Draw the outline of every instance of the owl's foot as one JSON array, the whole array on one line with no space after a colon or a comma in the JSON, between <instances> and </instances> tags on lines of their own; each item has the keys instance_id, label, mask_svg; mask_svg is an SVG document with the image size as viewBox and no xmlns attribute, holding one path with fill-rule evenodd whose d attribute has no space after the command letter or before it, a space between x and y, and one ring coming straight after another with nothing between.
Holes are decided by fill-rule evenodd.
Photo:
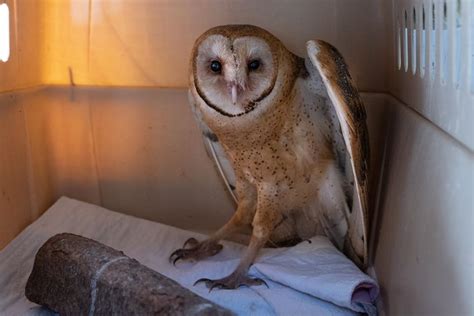
<instances>
[{"instance_id":1,"label":"owl's foot","mask_svg":"<svg viewBox=\"0 0 474 316\"><path fill-rule=\"evenodd\" d=\"M204 281L210 293L214 288L223 289L236 289L242 286L246 286L248 287L253 286L264 285L268 287L267 283L263 280L259 278L252 278L248 276L245 272L241 272L237 270L228 276L221 279L213 280L205 278L199 279L193 284L196 285Z\"/></svg>"},{"instance_id":2,"label":"owl's foot","mask_svg":"<svg viewBox=\"0 0 474 316\"><path fill-rule=\"evenodd\" d=\"M183 248L178 249L171 254L169 258L170 262L174 265L177 261L182 260L193 260L197 261L215 255L221 251L223 247L222 245L217 243L217 242L206 240L202 242L198 242L195 238L190 238L183 244ZM186 247L189 246L189 248Z\"/></svg>"}]
</instances>

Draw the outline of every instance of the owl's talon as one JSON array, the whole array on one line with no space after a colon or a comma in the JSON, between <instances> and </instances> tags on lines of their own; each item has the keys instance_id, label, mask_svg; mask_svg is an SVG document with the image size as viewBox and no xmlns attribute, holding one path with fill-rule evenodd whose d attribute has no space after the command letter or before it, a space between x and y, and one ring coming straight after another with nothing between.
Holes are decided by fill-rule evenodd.
<instances>
[{"instance_id":1,"label":"owl's talon","mask_svg":"<svg viewBox=\"0 0 474 316\"><path fill-rule=\"evenodd\" d=\"M211 286L207 288L209 288L209 294L214 288L223 289L227 289L225 285L226 284L218 283L214 283L216 284L211 284Z\"/></svg>"},{"instance_id":2,"label":"owl's talon","mask_svg":"<svg viewBox=\"0 0 474 316\"><path fill-rule=\"evenodd\" d=\"M194 283L194 286L202 282L204 282L210 293L214 288L222 289L236 289L243 286L249 287L252 286L264 285L269 288L268 284L264 280L260 278L252 278L242 273L238 272L235 272L230 275L221 279L212 280L207 278L202 278L198 280Z\"/></svg>"},{"instance_id":3,"label":"owl's talon","mask_svg":"<svg viewBox=\"0 0 474 316\"><path fill-rule=\"evenodd\" d=\"M177 261L178 261L182 258L178 256L173 260L172 264L173 262L173 266L175 266Z\"/></svg>"},{"instance_id":4,"label":"owl's talon","mask_svg":"<svg viewBox=\"0 0 474 316\"><path fill-rule=\"evenodd\" d=\"M183 247L184 249L189 243L190 247L191 248L192 248L196 247L199 243L195 238L192 237L188 239L184 242Z\"/></svg>"},{"instance_id":5,"label":"owl's talon","mask_svg":"<svg viewBox=\"0 0 474 316\"><path fill-rule=\"evenodd\" d=\"M199 260L215 255L220 252L223 248L223 246L213 241L209 241L199 242L193 238L189 238L184 244L182 249L178 249L171 253L169 260L174 266L178 260ZM190 247L186 248L189 244Z\"/></svg>"},{"instance_id":6,"label":"owl's talon","mask_svg":"<svg viewBox=\"0 0 474 316\"><path fill-rule=\"evenodd\" d=\"M172 253L171 254L169 257L169 262L174 264L172 265L174 265L179 258L179 253L181 249L178 249L176 250Z\"/></svg>"},{"instance_id":7,"label":"owl's talon","mask_svg":"<svg viewBox=\"0 0 474 316\"><path fill-rule=\"evenodd\" d=\"M180 260L185 258L186 257L186 253L183 251L186 249L177 249L170 255L169 260L173 265L176 265L176 262Z\"/></svg>"},{"instance_id":8,"label":"owl's talon","mask_svg":"<svg viewBox=\"0 0 474 316\"><path fill-rule=\"evenodd\" d=\"M258 278L253 279L261 284L259 285L264 285L268 288L269 288L268 284L263 279L259 278Z\"/></svg>"},{"instance_id":9,"label":"owl's talon","mask_svg":"<svg viewBox=\"0 0 474 316\"><path fill-rule=\"evenodd\" d=\"M207 278L201 278L194 282L193 286L197 286L196 285L202 282L205 282L207 285L207 283L213 281Z\"/></svg>"}]
</instances>

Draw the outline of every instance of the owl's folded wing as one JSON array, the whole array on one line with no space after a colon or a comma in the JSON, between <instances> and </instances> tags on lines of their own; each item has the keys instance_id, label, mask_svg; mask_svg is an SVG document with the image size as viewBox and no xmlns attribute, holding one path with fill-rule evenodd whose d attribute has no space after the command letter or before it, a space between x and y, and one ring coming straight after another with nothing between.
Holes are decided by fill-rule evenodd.
<instances>
[{"instance_id":1,"label":"owl's folded wing","mask_svg":"<svg viewBox=\"0 0 474 316\"><path fill-rule=\"evenodd\" d=\"M312 64L318 71L323 81L330 99L337 115L353 174L354 184L352 211L349 215L348 222L348 231L344 243L344 252L357 264L361 267L367 266L368 246L368 238L367 234L368 226L368 203L367 199L368 179L369 148L365 109L358 92L353 83L346 64L342 56L332 45L320 40L311 40L306 43L308 56Z\"/></svg>"},{"instance_id":2,"label":"owl's folded wing","mask_svg":"<svg viewBox=\"0 0 474 316\"><path fill-rule=\"evenodd\" d=\"M211 140L212 141L217 141L217 137L207 125L204 121L199 111L196 110L196 107L194 98L191 92L189 90L188 93L188 101L192 111L200 129L204 136Z\"/></svg>"},{"instance_id":3,"label":"owl's folded wing","mask_svg":"<svg viewBox=\"0 0 474 316\"><path fill-rule=\"evenodd\" d=\"M196 108L195 100L191 92L188 90L188 98L189 104L203 136L204 144L206 150L210 158L214 161L216 168L233 200L237 203L237 198L235 190L236 184L235 174L229 159L221 145L217 137L204 121L200 113Z\"/></svg>"}]
</instances>

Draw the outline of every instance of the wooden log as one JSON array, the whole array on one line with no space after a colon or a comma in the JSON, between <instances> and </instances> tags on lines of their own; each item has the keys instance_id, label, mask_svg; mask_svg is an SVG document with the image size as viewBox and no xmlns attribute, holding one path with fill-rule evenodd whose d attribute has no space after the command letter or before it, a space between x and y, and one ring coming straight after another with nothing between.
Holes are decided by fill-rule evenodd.
<instances>
[{"instance_id":1,"label":"wooden log","mask_svg":"<svg viewBox=\"0 0 474 316\"><path fill-rule=\"evenodd\" d=\"M67 233L52 236L39 250L36 256L33 270L27 282L25 293L27 298L31 301L44 306L62 315L219 315L232 315L231 312L197 295L170 279L142 265L137 261L128 257L124 253L84 237Z\"/></svg>"}]
</instances>

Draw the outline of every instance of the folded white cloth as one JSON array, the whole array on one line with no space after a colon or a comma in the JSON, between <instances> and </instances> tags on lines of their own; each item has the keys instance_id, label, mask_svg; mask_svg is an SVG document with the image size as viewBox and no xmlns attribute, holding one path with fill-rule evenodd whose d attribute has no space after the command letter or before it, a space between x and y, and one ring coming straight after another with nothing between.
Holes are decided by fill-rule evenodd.
<instances>
[{"instance_id":1,"label":"folded white cloth","mask_svg":"<svg viewBox=\"0 0 474 316\"><path fill-rule=\"evenodd\" d=\"M343 255L324 237L315 237L291 248L263 249L249 273L263 278L270 287L262 286L232 290L215 290L211 292L202 284L196 286L192 284L199 278L219 278L231 273L237 264L244 246L229 242L224 242L224 250L215 256L196 263L180 263L175 267L169 263L168 258L172 251L181 247L184 241L191 236L201 240L206 237L200 234L121 214L93 205L63 197L35 222L27 228L0 253L0 314L5 315L47 315L48 311L28 301L24 295L25 284L33 265L34 257L40 246L49 238L57 233L68 232L88 237L125 252L129 256L135 258L143 264L173 279L196 293L241 315L351 315L361 312L375 314L376 310L373 303L378 294L378 287L374 280L363 273Z\"/></svg>"}]
</instances>

